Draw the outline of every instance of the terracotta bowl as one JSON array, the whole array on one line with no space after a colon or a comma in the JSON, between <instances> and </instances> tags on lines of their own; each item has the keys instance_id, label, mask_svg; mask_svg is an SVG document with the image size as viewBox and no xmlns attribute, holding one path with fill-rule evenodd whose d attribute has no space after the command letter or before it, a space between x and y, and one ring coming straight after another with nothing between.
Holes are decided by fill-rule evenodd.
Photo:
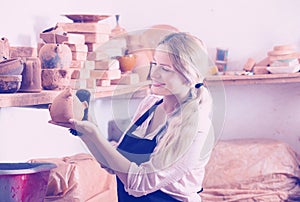
<instances>
[{"instance_id":1,"label":"terracotta bowl","mask_svg":"<svg viewBox=\"0 0 300 202\"><path fill-rule=\"evenodd\" d=\"M18 58L11 58L13 59L8 59L1 62L0 63L0 75L21 75L24 67L24 63L22 59Z\"/></svg>"},{"instance_id":2,"label":"terracotta bowl","mask_svg":"<svg viewBox=\"0 0 300 202\"><path fill-rule=\"evenodd\" d=\"M124 72L128 72L132 71L135 66L136 62L136 56L132 54L128 54L128 55L121 56L117 58L119 62L120 68L121 71Z\"/></svg>"},{"instance_id":3,"label":"terracotta bowl","mask_svg":"<svg viewBox=\"0 0 300 202\"><path fill-rule=\"evenodd\" d=\"M0 75L0 93L13 93L17 92L20 88L22 79L22 75Z\"/></svg>"}]
</instances>

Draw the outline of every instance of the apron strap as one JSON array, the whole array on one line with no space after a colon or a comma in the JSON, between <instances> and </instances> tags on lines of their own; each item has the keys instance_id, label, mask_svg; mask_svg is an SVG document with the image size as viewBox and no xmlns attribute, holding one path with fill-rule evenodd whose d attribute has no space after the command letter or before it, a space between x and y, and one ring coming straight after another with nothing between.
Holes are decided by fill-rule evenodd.
<instances>
[{"instance_id":1,"label":"apron strap","mask_svg":"<svg viewBox=\"0 0 300 202\"><path fill-rule=\"evenodd\" d=\"M158 106L159 105L163 102L163 99L162 99L158 101L156 101L156 102L153 106L148 109L140 118L136 120L134 124L131 126L127 132L127 133L131 134L132 132L136 130L136 128L140 126L155 110Z\"/></svg>"}]
</instances>

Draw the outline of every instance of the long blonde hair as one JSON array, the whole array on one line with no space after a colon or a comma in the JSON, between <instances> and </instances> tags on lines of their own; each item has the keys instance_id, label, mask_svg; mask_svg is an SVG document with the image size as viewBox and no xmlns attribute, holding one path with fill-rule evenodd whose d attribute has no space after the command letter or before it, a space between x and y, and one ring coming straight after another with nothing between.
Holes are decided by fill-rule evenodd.
<instances>
[{"instance_id":1,"label":"long blonde hair","mask_svg":"<svg viewBox=\"0 0 300 202\"><path fill-rule=\"evenodd\" d=\"M167 49L172 63L177 70L183 74L183 75L192 86L198 83L202 83L204 77L208 74L209 70L213 65L212 61L208 55L206 47L202 41L196 37L190 34L183 32L179 32L177 33L173 33L166 36L158 45L164 45Z\"/></svg>"}]
</instances>

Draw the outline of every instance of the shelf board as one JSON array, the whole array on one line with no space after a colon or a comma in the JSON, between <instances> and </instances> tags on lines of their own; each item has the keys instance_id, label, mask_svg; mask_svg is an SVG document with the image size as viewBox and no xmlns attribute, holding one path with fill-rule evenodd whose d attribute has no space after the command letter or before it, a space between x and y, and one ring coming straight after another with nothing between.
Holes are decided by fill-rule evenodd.
<instances>
[{"instance_id":1,"label":"shelf board","mask_svg":"<svg viewBox=\"0 0 300 202\"><path fill-rule=\"evenodd\" d=\"M62 91L50 90L44 90L39 93L27 93L23 92L11 93L0 93L0 108L5 107L20 107L40 105L52 103L53 99ZM114 96L119 96L131 93L133 94L138 92L147 91L150 81L146 81L133 85L114 85L106 87L98 87L95 89L91 90L92 94L92 99L96 99Z\"/></svg>"},{"instance_id":2,"label":"shelf board","mask_svg":"<svg viewBox=\"0 0 300 202\"><path fill-rule=\"evenodd\" d=\"M259 84L266 84L287 83L295 83L300 82L300 73L291 73L287 74L270 74L250 75L218 75L210 76L206 77L204 82L207 86L217 84L223 83L225 85L238 85Z\"/></svg>"},{"instance_id":3,"label":"shelf board","mask_svg":"<svg viewBox=\"0 0 300 202\"><path fill-rule=\"evenodd\" d=\"M16 107L31 106L38 105L47 104L51 103L54 98L58 95L60 91L52 91L48 90L50 91L44 91L37 93L22 93L16 92L18 93L6 93L0 94L0 107Z\"/></svg>"}]
</instances>

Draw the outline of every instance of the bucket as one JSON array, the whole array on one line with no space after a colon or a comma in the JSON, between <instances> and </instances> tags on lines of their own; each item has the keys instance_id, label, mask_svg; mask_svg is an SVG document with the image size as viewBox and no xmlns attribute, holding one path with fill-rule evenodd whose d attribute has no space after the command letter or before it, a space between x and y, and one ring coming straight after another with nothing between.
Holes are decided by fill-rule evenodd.
<instances>
[{"instance_id":1,"label":"bucket","mask_svg":"<svg viewBox=\"0 0 300 202\"><path fill-rule=\"evenodd\" d=\"M0 163L0 201L11 202L43 202L46 195L47 188L50 172L50 170L56 167L56 165L51 163Z\"/></svg>"}]
</instances>

